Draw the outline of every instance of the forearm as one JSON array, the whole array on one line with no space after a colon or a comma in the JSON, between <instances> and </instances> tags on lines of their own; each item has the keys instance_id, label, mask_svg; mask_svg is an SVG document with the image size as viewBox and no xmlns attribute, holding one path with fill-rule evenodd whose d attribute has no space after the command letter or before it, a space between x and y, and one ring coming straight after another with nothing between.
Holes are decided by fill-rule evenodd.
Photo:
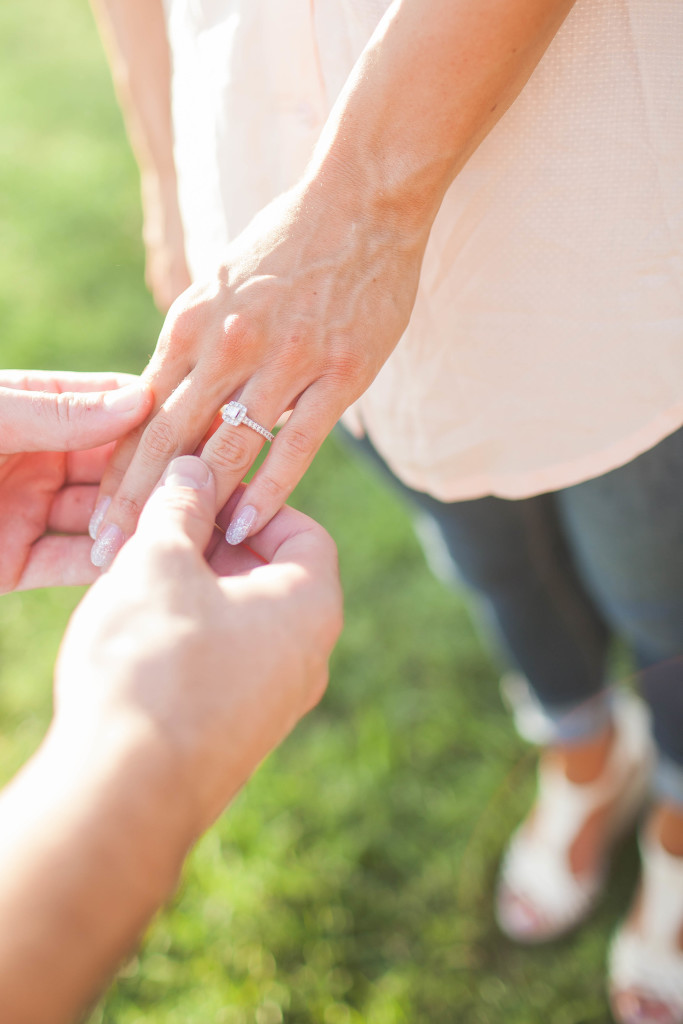
<instances>
[{"instance_id":1,"label":"forearm","mask_svg":"<svg viewBox=\"0 0 683 1024\"><path fill-rule=\"evenodd\" d=\"M146 923L173 889L189 840L177 793L169 792L166 769L146 754L146 744L115 737L82 756L72 742L50 736L43 747L0 797L0 1003L5 1024L60 1024L73 1021L97 995L135 943Z\"/></svg>"},{"instance_id":2,"label":"forearm","mask_svg":"<svg viewBox=\"0 0 683 1024\"><path fill-rule=\"evenodd\" d=\"M175 179L170 91L170 56L162 0L91 0L111 67L115 86L132 146L142 172L156 173L160 179Z\"/></svg>"},{"instance_id":3,"label":"forearm","mask_svg":"<svg viewBox=\"0 0 683 1024\"><path fill-rule=\"evenodd\" d=\"M140 169L143 216L143 235L147 252L146 281L159 307L165 312L175 299L190 283L184 248L184 233L177 192L177 180L174 157L171 106L171 61L162 0L91 0L109 58L117 93L131 143Z\"/></svg>"},{"instance_id":4,"label":"forearm","mask_svg":"<svg viewBox=\"0 0 683 1024\"><path fill-rule=\"evenodd\" d=\"M327 123L309 171L310 184L324 193L335 193L335 201L355 206L371 204L382 222L408 234L428 232L446 190L465 162L520 92L571 7L574 0L395 0L353 71Z\"/></svg>"}]
</instances>

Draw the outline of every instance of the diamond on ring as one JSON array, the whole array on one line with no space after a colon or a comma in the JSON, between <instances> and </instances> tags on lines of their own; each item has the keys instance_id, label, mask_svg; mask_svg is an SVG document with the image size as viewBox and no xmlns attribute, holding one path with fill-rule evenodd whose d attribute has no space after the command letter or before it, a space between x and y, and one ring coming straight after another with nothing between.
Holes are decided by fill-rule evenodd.
<instances>
[{"instance_id":1,"label":"diamond on ring","mask_svg":"<svg viewBox=\"0 0 683 1024\"><path fill-rule=\"evenodd\" d=\"M248 417L246 406L239 402L235 401L231 401L222 408L221 413L223 421L232 426L238 426L242 424L249 427L264 437L271 443L274 439L274 434L269 431L264 427Z\"/></svg>"}]
</instances>

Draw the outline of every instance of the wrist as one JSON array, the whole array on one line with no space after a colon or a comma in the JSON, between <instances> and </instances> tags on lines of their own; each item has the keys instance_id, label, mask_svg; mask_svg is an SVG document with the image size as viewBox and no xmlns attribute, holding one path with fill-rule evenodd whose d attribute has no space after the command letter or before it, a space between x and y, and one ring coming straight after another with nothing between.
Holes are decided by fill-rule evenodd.
<instances>
[{"instance_id":1,"label":"wrist","mask_svg":"<svg viewBox=\"0 0 683 1024\"><path fill-rule=\"evenodd\" d=\"M342 135L333 137L322 152L317 153L302 183L302 193L307 203L323 205L327 215L338 221L343 232L347 232L350 224L371 231L375 237L384 239L397 255L421 256L426 246L429 234L446 186L442 190L436 175L419 175L411 169L401 167L401 160L393 160L378 152L362 138L348 139Z\"/></svg>"},{"instance_id":2,"label":"wrist","mask_svg":"<svg viewBox=\"0 0 683 1024\"><path fill-rule=\"evenodd\" d=\"M82 830L90 845L98 847L110 870L125 878L143 900L157 906L174 890L185 857L196 835L191 799L172 749L151 728L129 716L113 713L105 728L90 727L88 722L68 723L57 716L44 742L29 766L30 775L53 807L69 806L74 834Z\"/></svg>"},{"instance_id":3,"label":"wrist","mask_svg":"<svg viewBox=\"0 0 683 1024\"><path fill-rule=\"evenodd\" d=\"M108 730L105 734L83 730L90 740L60 725L51 729L41 748L0 795L0 920L8 926L0 931L0 1002L13 1021L71 1021L93 1000L121 961L134 946L152 916L173 891L189 841L183 814L177 813L166 767L156 758L149 759L149 746Z\"/></svg>"}]
</instances>

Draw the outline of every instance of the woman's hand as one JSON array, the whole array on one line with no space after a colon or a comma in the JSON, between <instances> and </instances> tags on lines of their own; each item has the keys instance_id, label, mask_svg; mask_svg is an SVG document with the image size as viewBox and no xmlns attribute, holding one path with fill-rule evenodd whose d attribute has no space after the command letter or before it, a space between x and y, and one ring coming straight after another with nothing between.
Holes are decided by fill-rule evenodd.
<instances>
[{"instance_id":1,"label":"woman's hand","mask_svg":"<svg viewBox=\"0 0 683 1024\"><path fill-rule=\"evenodd\" d=\"M252 419L270 430L287 408L294 410L238 505L227 539L237 542L264 525L287 498L340 414L366 389L398 341L410 318L427 237L444 195L455 175L520 91L572 5L570 0L397 0L393 2L353 70L329 118L302 182L263 210L231 246L214 280L191 288L172 307L145 377L154 387L157 401L151 422L120 444L102 484L102 498L109 498L107 550L94 548L95 563L105 565L134 529L141 508L171 457L196 450L212 427L218 426L202 456L217 474L219 503L225 501L252 463L263 441L246 426L217 425L216 414L222 403L238 397Z\"/></svg>"},{"instance_id":2,"label":"woman's hand","mask_svg":"<svg viewBox=\"0 0 683 1024\"><path fill-rule=\"evenodd\" d=\"M191 288L171 307L154 355L143 376L153 388L157 401L152 419L119 445L102 482L101 498L114 498L107 513L107 552L95 548L94 561L106 565L111 559L113 530L119 547L133 532L142 507L170 460L181 453L195 452L213 426L220 406L234 397L247 407L249 417L270 430L286 410L293 410L239 504L229 539L236 543L260 529L284 503L343 411L366 389L405 329L413 303L426 234L406 239L393 232L379 209L364 209L358 189L350 211L307 189L296 189L269 205L232 245L214 280ZM220 424L204 447L202 457L216 474L218 507L224 504L244 477L264 441L249 427Z\"/></svg>"},{"instance_id":3,"label":"woman's hand","mask_svg":"<svg viewBox=\"0 0 683 1024\"><path fill-rule=\"evenodd\" d=\"M146 416L152 403L152 392L136 378L126 375L1 371L0 384L0 592L35 587L92 582L96 574L90 562L87 529L101 477L113 447L108 443L126 433Z\"/></svg>"}]
</instances>

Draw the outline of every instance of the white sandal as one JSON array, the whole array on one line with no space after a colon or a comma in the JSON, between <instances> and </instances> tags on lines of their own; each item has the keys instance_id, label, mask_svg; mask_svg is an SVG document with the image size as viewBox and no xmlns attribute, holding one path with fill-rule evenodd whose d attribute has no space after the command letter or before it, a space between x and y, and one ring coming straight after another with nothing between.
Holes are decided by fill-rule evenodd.
<instances>
[{"instance_id":1,"label":"white sandal","mask_svg":"<svg viewBox=\"0 0 683 1024\"><path fill-rule=\"evenodd\" d=\"M617 931L610 951L608 975L613 1016L621 1024L683 1024L683 953L678 946L678 938L683 922L683 857L672 856L653 840L641 840L642 886L636 924L630 925L628 921Z\"/></svg>"},{"instance_id":2,"label":"white sandal","mask_svg":"<svg viewBox=\"0 0 683 1024\"><path fill-rule=\"evenodd\" d=\"M609 851L617 837L634 823L646 798L652 762L652 748L648 711L642 702L629 694L621 694L615 699L613 716L615 738L603 772L595 782L577 785L568 780L562 771L547 764L539 766L537 799L533 811L533 821L525 820L510 841L500 873L496 904L497 921L502 931L516 941L528 944L548 941L567 933L587 917L596 904L604 883ZM608 804L613 803L603 857L597 871L577 878L570 868L569 852L582 827L594 812Z\"/></svg>"}]
</instances>

